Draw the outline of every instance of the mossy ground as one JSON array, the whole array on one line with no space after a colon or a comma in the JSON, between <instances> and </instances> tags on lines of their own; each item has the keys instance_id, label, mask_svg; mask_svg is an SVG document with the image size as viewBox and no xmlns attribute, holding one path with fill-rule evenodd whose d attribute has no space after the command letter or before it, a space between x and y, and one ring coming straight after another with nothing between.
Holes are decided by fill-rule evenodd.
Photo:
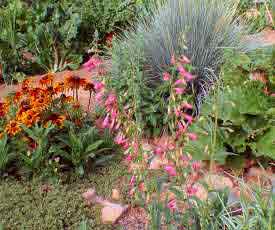
<instances>
[{"instance_id":1,"label":"mossy ground","mask_svg":"<svg viewBox=\"0 0 275 230\"><path fill-rule=\"evenodd\" d=\"M48 191L43 191L48 183L36 177L31 180L24 181L20 181L13 179L0 180L0 229L2 224L5 229L49 229L53 230L58 229L79 229L80 223L85 220L88 224L89 229L112 229L111 226L102 225L100 222L100 207L86 207L81 196L83 192L92 187L96 188L98 194L105 197L110 197L112 189L115 185L126 173L125 168L118 163L114 163L107 168L97 169L94 173L89 175L84 179L69 178L66 182L51 184Z\"/></svg>"}]
</instances>

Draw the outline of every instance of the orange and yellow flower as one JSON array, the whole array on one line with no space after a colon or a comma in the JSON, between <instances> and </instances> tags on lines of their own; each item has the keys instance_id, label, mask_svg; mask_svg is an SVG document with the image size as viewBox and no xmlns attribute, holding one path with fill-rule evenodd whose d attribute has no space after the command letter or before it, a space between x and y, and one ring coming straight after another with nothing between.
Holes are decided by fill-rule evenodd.
<instances>
[{"instance_id":1,"label":"orange and yellow flower","mask_svg":"<svg viewBox=\"0 0 275 230\"><path fill-rule=\"evenodd\" d=\"M64 121L66 120L66 116L62 115L59 115L54 113L50 115L47 119L46 126L47 126L49 122L53 122L51 123L59 127L60 128L62 128L64 125Z\"/></svg>"},{"instance_id":2,"label":"orange and yellow flower","mask_svg":"<svg viewBox=\"0 0 275 230\"><path fill-rule=\"evenodd\" d=\"M7 125L5 129L5 132L9 134L10 136L14 136L21 131L21 129L18 122L15 120L11 120Z\"/></svg>"},{"instance_id":3,"label":"orange and yellow flower","mask_svg":"<svg viewBox=\"0 0 275 230\"><path fill-rule=\"evenodd\" d=\"M48 73L48 74L42 77L39 82L42 86L51 86L53 84L54 74L52 73Z\"/></svg>"},{"instance_id":4,"label":"orange and yellow flower","mask_svg":"<svg viewBox=\"0 0 275 230\"><path fill-rule=\"evenodd\" d=\"M55 84L53 88L54 93L57 94L61 93L65 91L65 86L64 82L59 82Z\"/></svg>"},{"instance_id":5,"label":"orange and yellow flower","mask_svg":"<svg viewBox=\"0 0 275 230\"><path fill-rule=\"evenodd\" d=\"M26 125L27 127L31 127L34 124L39 120L39 113L33 109L31 109L27 111L22 113L23 114L19 117L19 121Z\"/></svg>"},{"instance_id":6,"label":"orange and yellow flower","mask_svg":"<svg viewBox=\"0 0 275 230\"><path fill-rule=\"evenodd\" d=\"M81 78L78 76L73 75L71 76L67 76L65 80L65 84L66 88L71 89L79 89L81 87L85 86L86 82L86 80L87 79Z\"/></svg>"}]
</instances>

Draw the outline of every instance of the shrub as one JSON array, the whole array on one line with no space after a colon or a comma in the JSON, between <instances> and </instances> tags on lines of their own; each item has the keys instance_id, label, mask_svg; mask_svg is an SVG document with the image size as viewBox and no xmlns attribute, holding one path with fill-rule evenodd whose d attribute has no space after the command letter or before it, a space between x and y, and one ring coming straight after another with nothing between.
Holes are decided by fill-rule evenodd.
<instances>
[{"instance_id":1,"label":"shrub","mask_svg":"<svg viewBox=\"0 0 275 230\"><path fill-rule=\"evenodd\" d=\"M221 47L226 47L243 48L243 44L239 41L245 32L240 23L235 20L236 5L231 1L224 2L215 0L207 1L195 1L191 0L177 1L171 1L157 4L149 14L144 18L140 19L136 27L131 32L126 32L121 38L117 39L113 42L112 56L112 77L109 82L110 88L114 88L122 98L121 104L127 107L131 103L130 107L135 109L136 114L138 114L139 120L143 120L146 127L156 126L160 131L165 125L162 120L163 115L166 111L167 107L165 101L170 96L162 91L163 85L162 74L168 70L170 65L171 57L176 56L184 55L191 60L192 68L191 73L197 76L195 80L189 82L189 93L194 96L196 107L194 110L199 111L202 100L216 80L222 63L224 50Z\"/></svg>"},{"instance_id":2,"label":"shrub","mask_svg":"<svg viewBox=\"0 0 275 230\"><path fill-rule=\"evenodd\" d=\"M200 158L207 159L211 156L223 162L228 155L250 154L252 153L256 156L262 156L275 159L274 144L275 131L274 126L274 100L273 94L275 85L272 77L274 74L274 50L272 55L272 49L254 51L248 56L244 54L237 54L234 52L228 53L231 58L224 68L223 78L224 80L222 90L215 90L212 95L202 109L202 115L198 123L193 125L191 129L199 134L199 141L194 145L190 145L186 146L186 150Z\"/></svg>"}]
</instances>

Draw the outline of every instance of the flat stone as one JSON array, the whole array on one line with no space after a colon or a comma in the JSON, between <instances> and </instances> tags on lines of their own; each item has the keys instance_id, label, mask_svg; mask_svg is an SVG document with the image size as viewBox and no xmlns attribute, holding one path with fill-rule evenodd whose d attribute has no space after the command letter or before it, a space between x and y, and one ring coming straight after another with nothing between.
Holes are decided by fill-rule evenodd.
<instances>
[{"instance_id":1,"label":"flat stone","mask_svg":"<svg viewBox=\"0 0 275 230\"><path fill-rule=\"evenodd\" d=\"M89 206L93 204L97 203L97 199L96 190L92 188L89 189L85 192L82 194L82 196L84 199L86 204Z\"/></svg>"},{"instance_id":2,"label":"flat stone","mask_svg":"<svg viewBox=\"0 0 275 230\"><path fill-rule=\"evenodd\" d=\"M121 197L120 193L118 189L113 189L112 192L112 199L115 200L120 200Z\"/></svg>"},{"instance_id":3,"label":"flat stone","mask_svg":"<svg viewBox=\"0 0 275 230\"><path fill-rule=\"evenodd\" d=\"M101 219L103 224L113 224L121 217L123 213L127 210L128 206L123 206L119 204L110 204L110 205L103 207L102 211L101 212Z\"/></svg>"},{"instance_id":4,"label":"flat stone","mask_svg":"<svg viewBox=\"0 0 275 230\"><path fill-rule=\"evenodd\" d=\"M232 180L230 178L220 175L212 174L205 176L204 180L211 189L219 190L223 190L227 188L232 189L234 185L233 184Z\"/></svg>"},{"instance_id":5,"label":"flat stone","mask_svg":"<svg viewBox=\"0 0 275 230\"><path fill-rule=\"evenodd\" d=\"M196 193L193 195L195 196L199 199L203 201L207 200L208 196L208 192L204 186L198 183L197 183L192 186L196 189L197 189Z\"/></svg>"}]
</instances>

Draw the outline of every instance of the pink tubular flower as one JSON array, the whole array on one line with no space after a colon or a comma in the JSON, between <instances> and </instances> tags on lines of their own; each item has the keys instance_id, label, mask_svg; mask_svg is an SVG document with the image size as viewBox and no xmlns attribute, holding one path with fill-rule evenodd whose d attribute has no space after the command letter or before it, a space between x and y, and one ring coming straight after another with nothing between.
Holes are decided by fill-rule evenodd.
<instances>
[{"instance_id":1,"label":"pink tubular flower","mask_svg":"<svg viewBox=\"0 0 275 230\"><path fill-rule=\"evenodd\" d=\"M175 85L187 84L186 83L186 81L182 78L178 79L176 82L175 80Z\"/></svg>"},{"instance_id":2,"label":"pink tubular flower","mask_svg":"<svg viewBox=\"0 0 275 230\"><path fill-rule=\"evenodd\" d=\"M199 171L202 167L201 163L197 161L196 161L192 163L192 169L195 171Z\"/></svg>"},{"instance_id":3,"label":"pink tubular flower","mask_svg":"<svg viewBox=\"0 0 275 230\"><path fill-rule=\"evenodd\" d=\"M170 211L174 212L177 208L177 204L176 199L172 199L168 202L167 206L170 210Z\"/></svg>"},{"instance_id":4,"label":"pink tubular flower","mask_svg":"<svg viewBox=\"0 0 275 230\"><path fill-rule=\"evenodd\" d=\"M184 76L187 81L190 81L194 79L195 78L191 73L187 72L186 72Z\"/></svg>"},{"instance_id":5,"label":"pink tubular flower","mask_svg":"<svg viewBox=\"0 0 275 230\"><path fill-rule=\"evenodd\" d=\"M176 64L176 60L174 55L172 55L171 58L170 62L173 66L174 65Z\"/></svg>"},{"instance_id":6,"label":"pink tubular flower","mask_svg":"<svg viewBox=\"0 0 275 230\"><path fill-rule=\"evenodd\" d=\"M164 74L163 72L163 80L165 81L169 81L171 77L169 73L165 72Z\"/></svg>"},{"instance_id":7,"label":"pink tubular flower","mask_svg":"<svg viewBox=\"0 0 275 230\"><path fill-rule=\"evenodd\" d=\"M175 88L175 90L176 94L181 95L185 92L185 89L181 88Z\"/></svg>"},{"instance_id":8,"label":"pink tubular flower","mask_svg":"<svg viewBox=\"0 0 275 230\"><path fill-rule=\"evenodd\" d=\"M187 114L184 114L184 119L187 120L188 123L192 123L193 121L193 117Z\"/></svg>"},{"instance_id":9,"label":"pink tubular flower","mask_svg":"<svg viewBox=\"0 0 275 230\"><path fill-rule=\"evenodd\" d=\"M196 134L194 133L188 133L186 134L188 138L192 141L196 141L198 138Z\"/></svg>"},{"instance_id":10,"label":"pink tubular flower","mask_svg":"<svg viewBox=\"0 0 275 230\"><path fill-rule=\"evenodd\" d=\"M175 115L178 117L180 117L182 114L181 110L179 109L175 109Z\"/></svg>"},{"instance_id":11,"label":"pink tubular flower","mask_svg":"<svg viewBox=\"0 0 275 230\"><path fill-rule=\"evenodd\" d=\"M194 79L194 76L190 73L186 71L182 65L179 65L178 68L178 70L181 76L183 77L188 81L190 81Z\"/></svg>"},{"instance_id":12,"label":"pink tubular flower","mask_svg":"<svg viewBox=\"0 0 275 230\"><path fill-rule=\"evenodd\" d=\"M103 128L108 128L110 124L110 119L108 114L104 119L102 125Z\"/></svg>"},{"instance_id":13,"label":"pink tubular flower","mask_svg":"<svg viewBox=\"0 0 275 230\"><path fill-rule=\"evenodd\" d=\"M104 89L105 86L104 83L100 82L94 82L93 85L94 83L94 87L97 92L98 92Z\"/></svg>"},{"instance_id":14,"label":"pink tubular flower","mask_svg":"<svg viewBox=\"0 0 275 230\"><path fill-rule=\"evenodd\" d=\"M181 134L182 133L186 132L187 126L182 123L183 122L178 122L178 126L177 124L178 128L178 130Z\"/></svg>"},{"instance_id":15,"label":"pink tubular flower","mask_svg":"<svg viewBox=\"0 0 275 230\"><path fill-rule=\"evenodd\" d=\"M197 193L198 189L195 187L191 185L186 188L186 192L188 196L193 196Z\"/></svg>"},{"instance_id":16,"label":"pink tubular flower","mask_svg":"<svg viewBox=\"0 0 275 230\"><path fill-rule=\"evenodd\" d=\"M168 165L164 167L165 171L169 174L168 175L173 177L177 175L176 168L175 170L174 166L170 165Z\"/></svg>"},{"instance_id":17,"label":"pink tubular flower","mask_svg":"<svg viewBox=\"0 0 275 230\"><path fill-rule=\"evenodd\" d=\"M188 103L184 103L182 106L182 108L189 109L193 109L193 106L192 105Z\"/></svg>"},{"instance_id":18,"label":"pink tubular flower","mask_svg":"<svg viewBox=\"0 0 275 230\"><path fill-rule=\"evenodd\" d=\"M87 62L83 64L83 67L89 71L91 71L95 69L95 68L103 63L101 59L100 58L96 56L92 56Z\"/></svg>"},{"instance_id":19,"label":"pink tubular flower","mask_svg":"<svg viewBox=\"0 0 275 230\"><path fill-rule=\"evenodd\" d=\"M115 138L115 140L114 140L116 144L123 146L126 142L127 144L127 140L128 141L122 133L119 133Z\"/></svg>"},{"instance_id":20,"label":"pink tubular flower","mask_svg":"<svg viewBox=\"0 0 275 230\"><path fill-rule=\"evenodd\" d=\"M159 147L158 147L154 150L154 154L159 155L157 156L162 156L165 152L163 148Z\"/></svg>"},{"instance_id":21,"label":"pink tubular flower","mask_svg":"<svg viewBox=\"0 0 275 230\"><path fill-rule=\"evenodd\" d=\"M131 155L130 154L125 157L126 162L130 163L131 161L132 163L132 159L133 160Z\"/></svg>"},{"instance_id":22,"label":"pink tubular flower","mask_svg":"<svg viewBox=\"0 0 275 230\"><path fill-rule=\"evenodd\" d=\"M190 64L191 63L190 59L183 55L182 55L179 60L182 64Z\"/></svg>"},{"instance_id":23,"label":"pink tubular flower","mask_svg":"<svg viewBox=\"0 0 275 230\"><path fill-rule=\"evenodd\" d=\"M100 93L96 93L95 98L97 105L103 106L104 102L103 104L103 100L104 92L98 92Z\"/></svg>"},{"instance_id":24,"label":"pink tubular flower","mask_svg":"<svg viewBox=\"0 0 275 230\"><path fill-rule=\"evenodd\" d=\"M136 181L136 177L133 175L130 180L129 185L132 186L134 185Z\"/></svg>"}]
</instances>

